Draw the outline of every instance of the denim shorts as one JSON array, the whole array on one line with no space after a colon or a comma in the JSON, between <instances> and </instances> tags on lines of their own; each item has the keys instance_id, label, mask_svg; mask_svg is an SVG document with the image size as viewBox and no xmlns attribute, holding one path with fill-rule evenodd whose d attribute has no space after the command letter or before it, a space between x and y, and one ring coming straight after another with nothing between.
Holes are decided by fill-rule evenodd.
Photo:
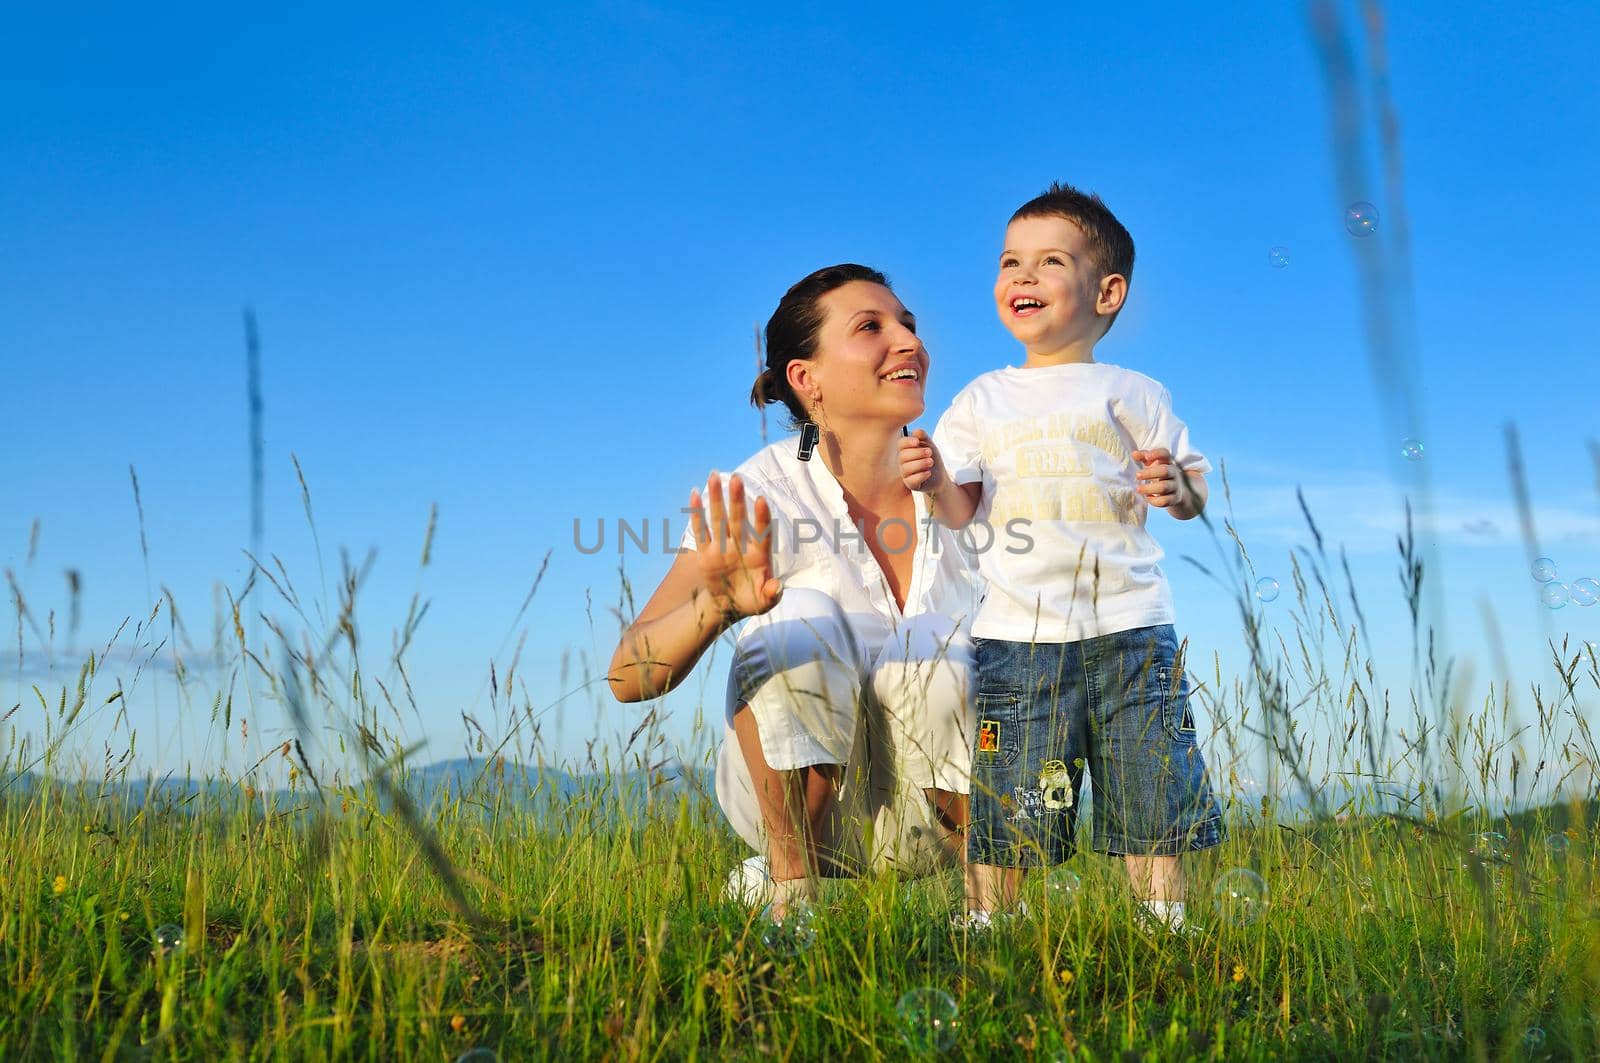
<instances>
[{"instance_id":1,"label":"denim shorts","mask_svg":"<svg viewBox=\"0 0 1600 1063\"><path fill-rule=\"evenodd\" d=\"M1218 845L1223 834L1220 809L1208 783L1188 703L1189 689L1172 625L1158 625L1066 643L1035 644L976 638L977 675L969 859L976 863L1013 867L1048 866L1065 860L1073 852L1079 787L1085 769L1090 775L1093 800L1093 849L1110 854L1171 855Z\"/></svg>"}]
</instances>

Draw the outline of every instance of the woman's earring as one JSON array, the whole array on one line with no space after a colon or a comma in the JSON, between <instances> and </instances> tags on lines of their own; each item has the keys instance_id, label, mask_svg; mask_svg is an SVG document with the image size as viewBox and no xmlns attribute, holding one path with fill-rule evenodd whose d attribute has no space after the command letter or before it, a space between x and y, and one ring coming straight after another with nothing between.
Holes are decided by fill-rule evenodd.
<instances>
[{"instance_id":1,"label":"woman's earring","mask_svg":"<svg viewBox=\"0 0 1600 1063\"><path fill-rule=\"evenodd\" d=\"M820 435L818 427L813 421L807 420L801 424L797 458L801 461L809 461L819 441Z\"/></svg>"}]
</instances>

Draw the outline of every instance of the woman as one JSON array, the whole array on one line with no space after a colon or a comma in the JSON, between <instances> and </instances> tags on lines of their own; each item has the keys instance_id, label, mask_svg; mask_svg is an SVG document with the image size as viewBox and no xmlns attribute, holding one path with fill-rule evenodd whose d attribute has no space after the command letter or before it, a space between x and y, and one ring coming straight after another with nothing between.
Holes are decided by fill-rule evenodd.
<instances>
[{"instance_id":1,"label":"woman","mask_svg":"<svg viewBox=\"0 0 1600 1063\"><path fill-rule=\"evenodd\" d=\"M767 859L746 861L729 886L770 874L774 918L813 895L817 876L855 873L864 867L894 867L912 874L961 863L969 777L971 645L967 625L977 603L975 575L953 535L930 519L924 498L905 487L897 453L903 427L923 414L928 358L911 316L876 270L850 263L816 271L789 289L766 326L766 366L752 389L753 404L783 402L801 434L759 451L723 483L715 472L691 498L694 515L686 546L618 645L608 675L614 695L624 702L659 696L682 681L714 639L741 620L728 683L725 736L716 772L717 798L735 831Z\"/></svg>"}]
</instances>

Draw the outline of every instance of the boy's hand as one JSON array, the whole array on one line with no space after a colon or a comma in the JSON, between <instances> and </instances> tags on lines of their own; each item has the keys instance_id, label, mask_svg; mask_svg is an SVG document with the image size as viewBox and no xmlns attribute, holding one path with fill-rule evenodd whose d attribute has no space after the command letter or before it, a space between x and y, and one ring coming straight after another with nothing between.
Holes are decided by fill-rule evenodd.
<instances>
[{"instance_id":1,"label":"boy's hand","mask_svg":"<svg viewBox=\"0 0 1600 1063\"><path fill-rule=\"evenodd\" d=\"M912 490L930 493L937 490L945 480L945 470L937 449L925 430L919 429L899 441L899 459L903 482Z\"/></svg>"},{"instance_id":2,"label":"boy's hand","mask_svg":"<svg viewBox=\"0 0 1600 1063\"><path fill-rule=\"evenodd\" d=\"M1169 508L1182 502L1184 486L1184 473L1173 461L1171 453L1167 448L1158 448L1150 450L1133 451L1132 459L1143 467L1136 472L1137 490L1150 505L1160 508Z\"/></svg>"}]
</instances>

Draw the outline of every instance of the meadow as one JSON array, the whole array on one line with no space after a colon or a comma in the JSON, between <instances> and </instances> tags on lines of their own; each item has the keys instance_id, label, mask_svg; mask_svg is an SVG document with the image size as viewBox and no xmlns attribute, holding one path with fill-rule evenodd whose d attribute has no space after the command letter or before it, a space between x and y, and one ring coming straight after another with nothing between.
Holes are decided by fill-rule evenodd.
<instances>
[{"instance_id":1,"label":"meadow","mask_svg":"<svg viewBox=\"0 0 1600 1063\"><path fill-rule=\"evenodd\" d=\"M1243 652L1187 660L1228 838L1189 860L1189 930L1175 935L1139 919L1120 866L1087 850L1026 886L1029 914L981 933L955 928L959 876L826 880L807 919L780 929L722 892L746 855L708 794L706 762L679 763L644 705L633 734L576 762L538 730L553 708L610 697L591 660L532 694L506 644L493 649L483 718L414 696L409 673L429 609L419 592L391 632L357 609L369 564L327 566L299 460L294 460L324 599L305 599L266 543L264 388L255 313L244 312L250 481L229 487L232 368L218 360L216 309L246 292L284 313L273 432L338 465L349 514L449 478L489 534L464 546L494 559L553 498L634 502L638 452L730 446L742 434L682 431L734 365L749 307L770 305L786 262L833 261L849 247L917 275L917 309L949 301L948 350L995 350L961 305L1003 209L1052 176L1097 181L1134 220L1157 299L1119 329L1136 364L1168 380L1217 445L1277 477L1345 477L1351 506L1378 511L1376 442L1426 519L1432 482L1476 507L1485 497L1484 425L1516 417L1548 433L1548 483L1579 518L1568 447L1593 405L1585 291L1595 124L1583 4L1491 9L1316 1L1248 10L1190 5L1017 21L959 9L672 11L673 5L455 5L435 11L132 9L122 20L36 5L8 21L13 96L6 245L18 262L4 331L15 443L7 496L95 544L114 508L82 485L138 454L182 497L169 557L228 533L227 499L250 497L249 579L225 587L210 646L193 651L174 596L153 575L136 475L145 595L79 659L80 571L59 610L32 589L39 521L8 585L0 661L0 1060L1048 1060L1600 1060L1600 660L1595 649L1489 614L1490 660L1458 660L1442 626L1476 623L1408 522L1397 538L1399 583L1370 594L1311 518L1289 558L1256 559L1227 516L1225 471L1212 490L1214 557L1192 560L1237 607L1237 629L1197 635ZM1071 57L1098 110L1054 130L1013 71L1059 71L1059 23L1094 42ZM457 714L476 759L441 779L414 733ZM1539 552L1515 432L1507 432L1518 519L1530 563ZM1535 264L1537 299L1510 297L1502 261ZM564 615L521 637L561 646L583 623ZM1402 617L1409 644L1373 646L1378 612ZM147 774L176 744L203 776ZM1358 393L1363 355L1377 417L1369 439ZM1533 683L1507 679L1532 646L1544 660ZM632 607L627 585L595 593Z\"/></svg>"},{"instance_id":2,"label":"meadow","mask_svg":"<svg viewBox=\"0 0 1600 1063\"><path fill-rule=\"evenodd\" d=\"M1381 686L1364 636L1360 600L1320 541L1297 552L1276 625L1267 625L1248 552L1224 521L1217 582L1236 591L1251 667L1243 676L1193 675L1215 733L1207 752L1230 818L1228 841L1190 861L1190 932L1155 931L1135 917L1120 867L1088 851L1028 886L1031 915L984 933L952 928L958 878L829 880L807 924L784 932L721 896L725 875L746 855L705 792L705 771L658 760L645 725L612 760L579 774L538 766L538 750L512 741L531 711L492 676L497 722L479 730L477 770L444 786L416 786L390 686L363 669L365 657L399 668L415 625L415 608L387 651L368 651L352 620L361 574L346 565L333 618L316 641L260 614L274 638L251 644L235 603L233 656L295 728L248 772L199 780L130 779L133 746L92 766L71 750L84 722L118 711L128 689L93 656L57 690L33 685L27 707L45 736L15 739L0 784L0 1059L377 1059L982 1058L1133 1060L1421 1058L1556 1059L1600 1057L1600 908L1590 713L1600 686L1595 648L1551 645L1553 687L1475 690L1435 654L1425 619L1424 558L1408 534L1400 539L1402 588L1416 625L1416 665L1409 690ZM258 569L284 613L314 627L284 573ZM231 693L216 691L209 725L222 740L240 730ZM330 770L305 745L334 732L346 760ZM154 644L155 614L119 637Z\"/></svg>"}]
</instances>

